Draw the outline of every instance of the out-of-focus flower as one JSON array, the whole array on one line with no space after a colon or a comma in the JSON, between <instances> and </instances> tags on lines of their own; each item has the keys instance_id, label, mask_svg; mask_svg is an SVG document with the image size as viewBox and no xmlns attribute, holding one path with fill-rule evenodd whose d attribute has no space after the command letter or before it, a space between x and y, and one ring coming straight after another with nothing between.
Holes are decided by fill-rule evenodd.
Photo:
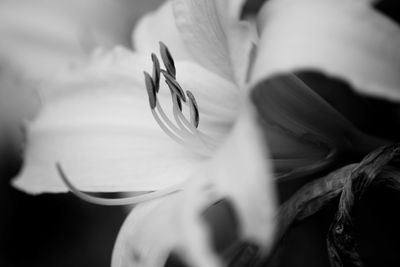
<instances>
[{"instance_id":1,"label":"out-of-focus flower","mask_svg":"<svg viewBox=\"0 0 400 267\"><path fill-rule=\"evenodd\" d=\"M130 46L130 33L136 13L143 9L143 7L133 8L133 1L125 0L112 1L102 0L76 1L54 0L36 0L32 1L20 0L16 1L2 0L0 4L0 33L2 37L0 41L0 114L0 140L7 142L20 143L24 121L32 119L39 109L40 95L35 91L40 85L41 81L50 77L73 63L86 60L89 54L97 47L111 47L115 45L121 45ZM5 134L9 137L6 141Z\"/></svg>"},{"instance_id":2,"label":"out-of-focus flower","mask_svg":"<svg viewBox=\"0 0 400 267\"><path fill-rule=\"evenodd\" d=\"M39 117L30 127L25 168L14 183L18 187L31 193L62 192L68 190L58 178L55 162L60 162L68 174L67 184L79 195L94 202L121 203L182 191L141 205L133 210L123 226L114 251L113 266L161 266L171 252L177 253L192 266L218 266L221 262L213 253L202 213L210 205L221 199L229 199L238 215L240 238L255 243L267 251L273 238L275 201L265 140L267 139L274 168L282 173L321 168L335 161L340 153L363 153L388 141L362 131L309 87L296 75L279 75L304 69L314 69L346 81L359 93L399 101L399 60L400 29L372 8L367 1L299 0L283 0L267 1L258 18L258 35L252 22L240 19L243 1L199 1L177 0L165 3L158 11L142 19L133 34L135 53L122 49L94 54L92 61L43 84L42 91L44 105ZM93 197L80 191L155 191L127 200L106 200ZM175 65L163 47L161 55L165 64L164 76L171 85L171 91L162 81L158 90L158 57L153 56L153 66L147 54L158 50L159 39L170 46ZM179 107L179 100L200 117L198 128L196 114L185 121ZM154 69L153 77L145 76L149 95L146 94L141 71ZM258 118L250 101L266 103L257 105ZM151 115L152 111L160 121L157 125ZM157 103L167 107L164 115ZM159 128L167 127L166 135ZM183 145L174 143L171 137Z\"/></svg>"}]
</instances>

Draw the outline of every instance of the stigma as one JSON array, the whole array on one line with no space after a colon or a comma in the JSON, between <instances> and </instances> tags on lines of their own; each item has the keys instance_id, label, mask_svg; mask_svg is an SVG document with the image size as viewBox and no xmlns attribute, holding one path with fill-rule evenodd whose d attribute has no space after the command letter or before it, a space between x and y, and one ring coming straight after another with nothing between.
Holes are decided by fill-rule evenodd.
<instances>
[{"instance_id":1,"label":"stigma","mask_svg":"<svg viewBox=\"0 0 400 267\"><path fill-rule=\"evenodd\" d=\"M145 85L148 95L150 109L155 120L161 129L173 140L184 147L188 148L198 154L209 156L216 147L216 141L199 129L200 119L200 114L198 105L194 95L191 91L183 89L177 79L177 72L173 58L168 48L164 43L160 42L160 55L165 69L161 69L158 57L153 53L151 57L153 63L152 76L144 70L144 77ZM160 89L160 81L162 75L166 84L169 89L171 97L173 119L169 118L163 108L158 97ZM185 117L184 109L189 115Z\"/></svg>"}]
</instances>

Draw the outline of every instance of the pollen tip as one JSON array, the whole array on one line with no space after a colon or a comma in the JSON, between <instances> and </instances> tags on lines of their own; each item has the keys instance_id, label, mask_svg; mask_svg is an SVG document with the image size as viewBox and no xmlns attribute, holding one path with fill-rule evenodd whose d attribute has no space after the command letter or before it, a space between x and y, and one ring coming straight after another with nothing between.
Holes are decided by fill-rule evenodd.
<instances>
[{"instance_id":1,"label":"pollen tip","mask_svg":"<svg viewBox=\"0 0 400 267\"><path fill-rule=\"evenodd\" d=\"M160 52L162 60L168 72L171 76L175 78L176 76L176 70L173 58L167 46L161 41L159 41L160 48Z\"/></svg>"},{"instance_id":2,"label":"pollen tip","mask_svg":"<svg viewBox=\"0 0 400 267\"><path fill-rule=\"evenodd\" d=\"M180 98L175 94L172 95L173 99L174 100L175 100L178 107L181 112L182 112L182 103Z\"/></svg>"},{"instance_id":3,"label":"pollen tip","mask_svg":"<svg viewBox=\"0 0 400 267\"><path fill-rule=\"evenodd\" d=\"M148 94L150 107L153 109L156 107L156 90L153 79L152 80L151 76L145 71L144 70L145 84Z\"/></svg>"},{"instance_id":4,"label":"pollen tip","mask_svg":"<svg viewBox=\"0 0 400 267\"><path fill-rule=\"evenodd\" d=\"M186 89L186 94L189 98L194 99L195 99L193 93L191 91L187 90Z\"/></svg>"},{"instance_id":5,"label":"pollen tip","mask_svg":"<svg viewBox=\"0 0 400 267\"><path fill-rule=\"evenodd\" d=\"M178 94L174 86L169 80L165 80L165 81L168 86L170 90L171 95L173 103L176 103L173 101L176 101L180 111L182 111L182 100L180 96Z\"/></svg>"},{"instance_id":6,"label":"pollen tip","mask_svg":"<svg viewBox=\"0 0 400 267\"><path fill-rule=\"evenodd\" d=\"M199 113L198 106L195 98L193 94L188 90L187 89L186 94L189 100L190 106L190 116L191 122L197 129L198 127L200 118Z\"/></svg>"},{"instance_id":7,"label":"pollen tip","mask_svg":"<svg viewBox=\"0 0 400 267\"><path fill-rule=\"evenodd\" d=\"M153 64L153 69L152 78L154 82L155 86L156 93L160 92L159 91L160 76L160 72L161 70L159 61L157 56L153 53L152 52L151 56Z\"/></svg>"},{"instance_id":8,"label":"pollen tip","mask_svg":"<svg viewBox=\"0 0 400 267\"><path fill-rule=\"evenodd\" d=\"M193 105L197 108L198 107L197 104L196 100L192 92L188 90L186 90L186 94L189 99Z\"/></svg>"}]
</instances>

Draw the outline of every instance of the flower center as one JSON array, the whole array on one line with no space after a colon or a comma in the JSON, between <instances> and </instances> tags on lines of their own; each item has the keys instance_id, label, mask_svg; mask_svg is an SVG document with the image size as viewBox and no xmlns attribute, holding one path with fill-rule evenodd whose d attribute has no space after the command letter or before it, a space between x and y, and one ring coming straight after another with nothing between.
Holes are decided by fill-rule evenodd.
<instances>
[{"instance_id":1,"label":"flower center","mask_svg":"<svg viewBox=\"0 0 400 267\"><path fill-rule=\"evenodd\" d=\"M204 155L210 155L216 146L216 141L212 138L198 129L200 118L199 110L197 102L193 94L188 90L184 91L176 79L176 70L174 61L169 50L165 44L160 41L160 53L165 69L161 69L159 61L154 52L151 56L153 64L153 70L152 75L144 71L145 83L149 99L149 104L154 118L160 127L171 139L185 147L190 149L197 153ZM170 90L173 105L171 105L175 123L169 119L161 105L158 96L160 88L160 80L161 74L165 77L165 82ZM184 115L183 110L184 106L189 112L189 119Z\"/></svg>"},{"instance_id":2,"label":"flower center","mask_svg":"<svg viewBox=\"0 0 400 267\"><path fill-rule=\"evenodd\" d=\"M150 107L155 120L163 131L172 139L185 147L189 148L195 152L204 155L210 155L216 146L217 142L212 138L198 129L200 118L199 110L197 102L193 94L189 90L184 91L176 79L176 70L174 61L166 45L160 42L160 51L165 70L160 68L159 60L155 54L151 55L153 63L153 71L152 76L144 71L145 84L148 94ZM99 197L82 191L73 184L64 171L60 163L56 162L56 168L61 178L69 190L78 197L88 202L101 205L131 205L151 200L180 191L184 187L184 183L175 185L161 190L146 192L131 197L115 198L109 198ZM160 77L162 74L169 89L172 99L172 110L175 123L171 121L163 109L157 96L160 88ZM189 119L182 113L185 107L189 112Z\"/></svg>"}]
</instances>

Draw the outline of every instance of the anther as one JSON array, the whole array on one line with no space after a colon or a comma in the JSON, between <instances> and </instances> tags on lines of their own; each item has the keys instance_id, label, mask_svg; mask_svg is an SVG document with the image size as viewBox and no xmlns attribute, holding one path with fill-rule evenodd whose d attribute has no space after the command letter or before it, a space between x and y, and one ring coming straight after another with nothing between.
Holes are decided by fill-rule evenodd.
<instances>
[{"instance_id":1,"label":"anther","mask_svg":"<svg viewBox=\"0 0 400 267\"><path fill-rule=\"evenodd\" d=\"M191 92L187 90L186 93L187 96L189 100L190 112L190 118L191 122L196 128L198 127L200 118L199 117L199 112L197 103L194 96Z\"/></svg>"},{"instance_id":2,"label":"anther","mask_svg":"<svg viewBox=\"0 0 400 267\"><path fill-rule=\"evenodd\" d=\"M175 66L174 61L170 52L166 45L162 42L161 41L159 42L160 46L160 52L162 60L169 74L174 78L176 77L176 70Z\"/></svg>"},{"instance_id":3,"label":"anther","mask_svg":"<svg viewBox=\"0 0 400 267\"><path fill-rule=\"evenodd\" d=\"M145 83L146 88L148 93L150 107L153 109L156 107L157 100L156 95L156 90L153 79L151 77L148 73L144 71Z\"/></svg>"},{"instance_id":4,"label":"anther","mask_svg":"<svg viewBox=\"0 0 400 267\"><path fill-rule=\"evenodd\" d=\"M180 98L174 93L171 94L172 98L174 104L175 102L177 106L182 113L182 103Z\"/></svg>"},{"instance_id":5,"label":"anther","mask_svg":"<svg viewBox=\"0 0 400 267\"><path fill-rule=\"evenodd\" d=\"M180 111L182 111L182 104L181 99L176 90L174 86L170 81L166 80L165 82L166 82L170 90L171 95L173 103L176 103L174 102L176 99L177 105ZM174 107L175 109L175 106Z\"/></svg>"},{"instance_id":6,"label":"anther","mask_svg":"<svg viewBox=\"0 0 400 267\"><path fill-rule=\"evenodd\" d=\"M160 85L160 65L159 61L157 57L153 52L151 55L151 56L153 63L153 69L152 78L155 86L155 90L157 94L158 93Z\"/></svg>"},{"instance_id":7,"label":"anther","mask_svg":"<svg viewBox=\"0 0 400 267\"><path fill-rule=\"evenodd\" d=\"M161 70L161 72L165 78L166 80L167 85L169 86L171 90L175 92L184 102L186 102L186 98L183 90L176 80L167 72L163 70Z\"/></svg>"}]
</instances>

